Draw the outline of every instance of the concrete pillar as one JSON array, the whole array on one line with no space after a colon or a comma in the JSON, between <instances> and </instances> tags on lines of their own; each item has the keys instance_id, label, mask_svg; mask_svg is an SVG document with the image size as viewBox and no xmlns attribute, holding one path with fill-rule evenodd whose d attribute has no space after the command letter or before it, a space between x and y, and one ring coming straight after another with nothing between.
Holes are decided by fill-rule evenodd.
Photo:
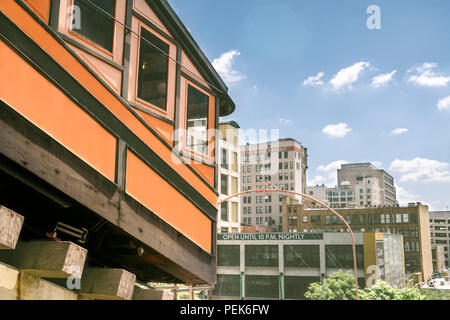
<instances>
[{"instance_id":1,"label":"concrete pillar","mask_svg":"<svg viewBox=\"0 0 450 320\"><path fill-rule=\"evenodd\" d=\"M136 276L128 271L121 269L87 268L84 272L81 282L80 298L85 299L120 300L132 300L135 284Z\"/></svg>"},{"instance_id":2,"label":"concrete pillar","mask_svg":"<svg viewBox=\"0 0 450 320\"><path fill-rule=\"evenodd\" d=\"M285 271L284 268L284 244L282 243L280 243L278 247L278 253L279 273L279 284L280 288L279 289L281 294L281 298L284 299L285 299L284 276Z\"/></svg>"},{"instance_id":3,"label":"concrete pillar","mask_svg":"<svg viewBox=\"0 0 450 320\"><path fill-rule=\"evenodd\" d=\"M326 258L325 245L323 242L319 244L320 268L320 274L325 274L326 276Z\"/></svg>"},{"instance_id":4,"label":"concrete pillar","mask_svg":"<svg viewBox=\"0 0 450 320\"><path fill-rule=\"evenodd\" d=\"M242 288L242 297L245 301L246 294L244 293L246 292L245 287L245 244L240 244L240 275L242 282L241 286Z\"/></svg>"},{"instance_id":5,"label":"concrete pillar","mask_svg":"<svg viewBox=\"0 0 450 320\"><path fill-rule=\"evenodd\" d=\"M135 286L132 299L135 300L173 300L173 295L170 291L166 290L145 289L141 288Z\"/></svg>"},{"instance_id":6,"label":"concrete pillar","mask_svg":"<svg viewBox=\"0 0 450 320\"><path fill-rule=\"evenodd\" d=\"M24 217L5 207L0 205L0 249L15 249L24 220Z\"/></svg>"},{"instance_id":7,"label":"concrete pillar","mask_svg":"<svg viewBox=\"0 0 450 320\"><path fill-rule=\"evenodd\" d=\"M13 266L22 271L38 277L47 278L64 278L73 277L80 278L82 274L87 254L87 250L71 242L65 241L59 242L47 240L49 241L36 241L24 242L20 241L17 245L16 250L0 252L0 260Z\"/></svg>"}]
</instances>

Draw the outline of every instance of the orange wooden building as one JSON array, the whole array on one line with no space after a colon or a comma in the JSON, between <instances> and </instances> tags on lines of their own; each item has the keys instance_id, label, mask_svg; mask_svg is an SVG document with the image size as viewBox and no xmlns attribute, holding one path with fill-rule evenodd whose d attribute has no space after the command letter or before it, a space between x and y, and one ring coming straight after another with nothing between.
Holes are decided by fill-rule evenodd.
<instances>
[{"instance_id":1,"label":"orange wooden building","mask_svg":"<svg viewBox=\"0 0 450 320\"><path fill-rule=\"evenodd\" d=\"M25 216L23 239L45 238L59 222L87 231L88 263L125 268L144 281L167 281L191 283L215 283L215 251L217 190L215 136L219 117L232 113L235 107L224 83L166 0L1 0L0 5L0 202Z\"/></svg>"}]
</instances>

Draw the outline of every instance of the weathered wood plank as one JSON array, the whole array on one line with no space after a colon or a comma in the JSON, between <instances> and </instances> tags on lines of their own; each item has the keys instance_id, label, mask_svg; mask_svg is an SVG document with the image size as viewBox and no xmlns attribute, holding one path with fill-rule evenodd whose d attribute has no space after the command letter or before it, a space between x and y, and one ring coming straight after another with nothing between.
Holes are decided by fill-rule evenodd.
<instances>
[{"instance_id":1,"label":"weathered wood plank","mask_svg":"<svg viewBox=\"0 0 450 320\"><path fill-rule=\"evenodd\" d=\"M131 300L133 294L136 277L134 274L122 269L87 268L81 280L81 286L80 295L82 299L95 299L118 300Z\"/></svg>"},{"instance_id":2,"label":"weathered wood plank","mask_svg":"<svg viewBox=\"0 0 450 320\"><path fill-rule=\"evenodd\" d=\"M0 249L15 249L24 220L24 217L17 213L5 207L0 205Z\"/></svg>"}]
</instances>

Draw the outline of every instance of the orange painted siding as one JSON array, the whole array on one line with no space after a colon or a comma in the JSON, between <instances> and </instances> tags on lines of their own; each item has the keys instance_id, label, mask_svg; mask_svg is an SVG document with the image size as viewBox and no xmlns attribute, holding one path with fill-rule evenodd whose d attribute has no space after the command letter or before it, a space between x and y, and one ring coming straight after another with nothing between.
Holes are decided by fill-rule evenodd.
<instances>
[{"instance_id":1,"label":"orange painted siding","mask_svg":"<svg viewBox=\"0 0 450 320\"><path fill-rule=\"evenodd\" d=\"M51 0L25 0L24 2L42 19L47 23L49 23L50 10Z\"/></svg>"},{"instance_id":2,"label":"orange painted siding","mask_svg":"<svg viewBox=\"0 0 450 320\"><path fill-rule=\"evenodd\" d=\"M172 161L172 152L135 117L131 114L129 110L101 84L98 80L94 78L86 68L67 52L67 50L60 44L14 1L10 0L0 1L0 9L49 54L78 81L85 87L106 107L129 128L143 141L156 152L159 156L176 170L181 176L192 184L199 193L203 196L211 203L215 205L217 200L217 195L184 164L178 164Z\"/></svg>"},{"instance_id":3,"label":"orange painted siding","mask_svg":"<svg viewBox=\"0 0 450 320\"><path fill-rule=\"evenodd\" d=\"M211 232L212 224L211 220L182 195L137 157L132 152L128 151L127 156L126 192L132 196L156 214L206 251L211 253Z\"/></svg>"},{"instance_id":4,"label":"orange painted siding","mask_svg":"<svg viewBox=\"0 0 450 320\"><path fill-rule=\"evenodd\" d=\"M172 135L174 130L174 126L149 114L138 109L134 110L152 127L171 145L173 146L173 140Z\"/></svg>"},{"instance_id":5,"label":"orange painted siding","mask_svg":"<svg viewBox=\"0 0 450 320\"><path fill-rule=\"evenodd\" d=\"M114 181L115 173L116 138L109 133L87 114L83 111L51 83L12 50L2 42L0 42L0 61L8 61L0 64L0 96L4 101L30 121L36 125L112 181Z\"/></svg>"},{"instance_id":6,"label":"orange painted siding","mask_svg":"<svg viewBox=\"0 0 450 320\"><path fill-rule=\"evenodd\" d=\"M200 175L207 180L210 185L214 185L214 168L208 165L203 164L194 162L194 163L191 164L194 169L199 172Z\"/></svg>"}]
</instances>

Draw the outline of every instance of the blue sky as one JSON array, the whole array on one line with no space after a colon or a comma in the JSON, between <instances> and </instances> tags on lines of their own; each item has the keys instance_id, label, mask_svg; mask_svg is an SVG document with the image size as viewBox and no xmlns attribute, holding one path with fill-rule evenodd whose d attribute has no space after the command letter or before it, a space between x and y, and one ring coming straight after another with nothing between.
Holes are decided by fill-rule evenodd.
<instances>
[{"instance_id":1,"label":"blue sky","mask_svg":"<svg viewBox=\"0 0 450 320\"><path fill-rule=\"evenodd\" d=\"M205 53L228 84L230 94L237 106L236 111L226 119L236 120L243 129L280 129L280 136L294 138L308 148L308 184L315 183L335 184L336 169L342 161L353 162L373 162L395 176L399 202L419 201L429 204L432 210L445 210L450 204L450 64L450 0L413 1L409 0L348 0L336 1L314 0L230 0L224 1L202 0L170 0L171 4ZM372 15L365 12L370 5L378 5L381 13L381 29L369 30L365 21Z\"/></svg>"}]
</instances>

